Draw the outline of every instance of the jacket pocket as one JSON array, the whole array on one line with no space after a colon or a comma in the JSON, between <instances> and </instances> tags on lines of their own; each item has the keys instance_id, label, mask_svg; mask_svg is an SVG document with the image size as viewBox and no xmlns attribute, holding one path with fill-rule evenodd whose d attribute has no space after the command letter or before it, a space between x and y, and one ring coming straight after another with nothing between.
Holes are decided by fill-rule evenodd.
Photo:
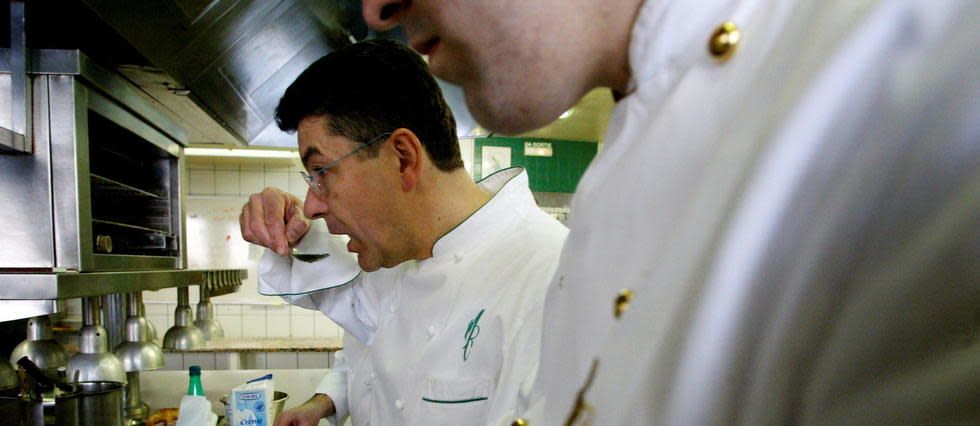
<instances>
[{"instance_id":1,"label":"jacket pocket","mask_svg":"<svg viewBox=\"0 0 980 426\"><path fill-rule=\"evenodd\" d=\"M426 381L422 401L422 420L436 424L451 424L455 425L486 424L488 411L491 379L484 377L461 377L447 378L429 377Z\"/></svg>"}]
</instances>

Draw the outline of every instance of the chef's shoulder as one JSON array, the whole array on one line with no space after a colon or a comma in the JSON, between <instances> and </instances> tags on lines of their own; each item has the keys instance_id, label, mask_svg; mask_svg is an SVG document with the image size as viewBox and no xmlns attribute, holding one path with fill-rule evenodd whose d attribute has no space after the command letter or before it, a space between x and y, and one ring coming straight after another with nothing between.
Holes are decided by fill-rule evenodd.
<instances>
[{"instance_id":1,"label":"chef's shoulder","mask_svg":"<svg viewBox=\"0 0 980 426\"><path fill-rule=\"evenodd\" d=\"M525 245L524 250L545 250L548 255L558 255L569 232L568 228L550 214L536 207L525 210L513 228L508 243L523 241Z\"/></svg>"}]
</instances>

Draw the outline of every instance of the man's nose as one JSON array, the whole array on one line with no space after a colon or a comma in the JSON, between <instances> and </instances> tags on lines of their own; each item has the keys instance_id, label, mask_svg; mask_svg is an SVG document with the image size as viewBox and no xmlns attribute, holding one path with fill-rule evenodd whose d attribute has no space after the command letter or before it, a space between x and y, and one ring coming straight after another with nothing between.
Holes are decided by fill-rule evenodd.
<instances>
[{"instance_id":1,"label":"man's nose","mask_svg":"<svg viewBox=\"0 0 980 426\"><path fill-rule=\"evenodd\" d=\"M410 6L412 0L362 0L362 12L365 22L371 27L377 30L387 30L397 26L402 12Z\"/></svg>"},{"instance_id":2,"label":"man's nose","mask_svg":"<svg viewBox=\"0 0 980 426\"><path fill-rule=\"evenodd\" d=\"M303 213L309 219L316 219L325 217L329 210L326 202L311 188L309 188L305 197Z\"/></svg>"}]
</instances>

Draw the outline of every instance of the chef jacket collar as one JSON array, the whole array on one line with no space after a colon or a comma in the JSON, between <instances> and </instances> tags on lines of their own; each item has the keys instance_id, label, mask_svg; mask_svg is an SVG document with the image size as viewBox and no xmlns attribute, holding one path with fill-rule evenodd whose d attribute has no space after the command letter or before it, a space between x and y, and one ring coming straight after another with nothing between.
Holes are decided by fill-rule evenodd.
<instances>
[{"instance_id":1,"label":"chef jacket collar","mask_svg":"<svg viewBox=\"0 0 980 426\"><path fill-rule=\"evenodd\" d=\"M437 240L432 249L432 259L437 259L449 255L461 255L474 246L484 241L496 233L501 232L524 213L520 206L534 205L534 199L529 188L527 171L522 167L512 167L495 172L477 183L482 189L493 196L490 200L462 222Z\"/></svg>"},{"instance_id":2,"label":"chef jacket collar","mask_svg":"<svg viewBox=\"0 0 980 426\"><path fill-rule=\"evenodd\" d=\"M653 97L661 103L678 83L683 75L698 64L710 64L713 60L707 49L709 38L713 30L728 18L740 1L736 0L646 0L640 10L632 29L628 54L631 73L626 95L633 93L641 85L655 85Z\"/></svg>"}]
</instances>

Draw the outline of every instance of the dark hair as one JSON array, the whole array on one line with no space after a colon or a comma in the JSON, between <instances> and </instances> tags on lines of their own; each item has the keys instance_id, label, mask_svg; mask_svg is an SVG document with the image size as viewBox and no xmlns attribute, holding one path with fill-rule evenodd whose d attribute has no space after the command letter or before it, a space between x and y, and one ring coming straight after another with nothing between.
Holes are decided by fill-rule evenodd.
<instances>
[{"instance_id":1,"label":"dark hair","mask_svg":"<svg viewBox=\"0 0 980 426\"><path fill-rule=\"evenodd\" d=\"M463 166L458 144L455 121L438 85L430 73L427 65L418 54L403 44L394 41L377 39L356 43L328 54L314 62L287 88L276 109L275 118L280 130L293 133L304 118L325 116L331 132L360 143L366 142L383 133L406 127L416 134L433 162L440 170L449 171ZM363 150L371 156L376 156L381 145L375 144Z\"/></svg>"}]
</instances>

